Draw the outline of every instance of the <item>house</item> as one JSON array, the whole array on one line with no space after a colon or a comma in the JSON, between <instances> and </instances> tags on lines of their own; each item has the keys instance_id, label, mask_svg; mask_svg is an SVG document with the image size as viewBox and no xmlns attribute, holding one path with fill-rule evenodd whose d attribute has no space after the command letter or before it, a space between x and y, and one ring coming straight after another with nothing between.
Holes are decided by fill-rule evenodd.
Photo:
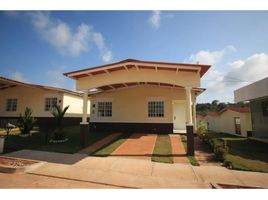
<instances>
[{"instance_id":1,"label":"house","mask_svg":"<svg viewBox=\"0 0 268 200\"><path fill-rule=\"evenodd\" d=\"M0 77L0 123L1 127L5 126L7 122L11 121L15 122L21 112L22 114L27 106L33 110L33 116L37 119L38 125L45 126L53 121L53 116L51 113L54 105L58 105L63 108L69 105L69 109L67 111L65 115L64 123L73 124L77 124L81 117L82 113L83 101L82 94L72 91L60 88L26 83L21 82L9 79L4 77Z\"/></svg>"},{"instance_id":2,"label":"house","mask_svg":"<svg viewBox=\"0 0 268 200\"><path fill-rule=\"evenodd\" d=\"M84 99L83 116L81 126L81 132L87 130L89 123L90 129L101 130L129 131L168 133L177 132L186 132L186 123L196 125L196 97L206 89L200 88L200 82L202 77L210 67L210 65L175 63L148 61L144 61L132 59L128 59L122 61L95 67L92 67L66 73L64 75L76 81L76 89L84 93ZM86 108L90 106L90 123L87 120L89 113ZM88 93L91 104L87 106L88 97Z\"/></svg>"},{"instance_id":3,"label":"house","mask_svg":"<svg viewBox=\"0 0 268 200\"><path fill-rule=\"evenodd\" d=\"M218 126L219 128L218 123L218 119L217 121L218 113L216 112L208 112L204 118L205 119L203 119L207 126L208 130L217 131L219 131Z\"/></svg>"},{"instance_id":4,"label":"house","mask_svg":"<svg viewBox=\"0 0 268 200\"><path fill-rule=\"evenodd\" d=\"M257 137L268 137L268 77L263 79L243 87L234 91L235 100L236 102L240 102L249 101L250 103L250 107L252 122L252 136Z\"/></svg>"},{"instance_id":5,"label":"house","mask_svg":"<svg viewBox=\"0 0 268 200\"><path fill-rule=\"evenodd\" d=\"M203 121L204 123L204 119L206 115L206 114L201 113L197 113L196 116L196 122L197 126L201 124Z\"/></svg>"},{"instance_id":6,"label":"house","mask_svg":"<svg viewBox=\"0 0 268 200\"><path fill-rule=\"evenodd\" d=\"M209 130L217 132L229 133L230 134L240 135L245 137L250 136L252 129L251 122L250 109L246 107L245 108L227 107L218 112L209 112L205 118L205 122L207 123L208 127Z\"/></svg>"}]
</instances>

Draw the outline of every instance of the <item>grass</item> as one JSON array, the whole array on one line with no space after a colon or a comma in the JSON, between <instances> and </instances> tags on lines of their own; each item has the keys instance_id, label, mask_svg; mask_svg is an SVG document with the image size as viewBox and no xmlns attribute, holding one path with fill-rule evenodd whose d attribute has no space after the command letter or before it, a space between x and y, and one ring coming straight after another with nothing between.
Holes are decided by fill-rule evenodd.
<instances>
[{"instance_id":1,"label":"grass","mask_svg":"<svg viewBox=\"0 0 268 200\"><path fill-rule=\"evenodd\" d=\"M196 166L200 166L199 162L198 161L195 157L196 156L187 156L191 164L191 165ZM186 152L187 150L187 139L185 135L180 135L181 140L185 149Z\"/></svg>"},{"instance_id":2,"label":"grass","mask_svg":"<svg viewBox=\"0 0 268 200\"><path fill-rule=\"evenodd\" d=\"M39 131L33 134L29 137L21 137L17 135L10 135L8 139L5 141L4 152L5 153L7 153L24 149L28 149L46 151L54 152L69 153L75 153L82 149L82 148L80 144L80 126L68 126L63 129L63 130L66 136L69 140L67 142L63 143L56 144L50 143L46 144L45 139L46 135L44 131ZM88 136L88 141L87 146L91 145L92 144L106 136L109 133L105 132L101 133L102 132L94 133L95 132L90 132Z\"/></svg>"},{"instance_id":3,"label":"grass","mask_svg":"<svg viewBox=\"0 0 268 200\"><path fill-rule=\"evenodd\" d=\"M158 135L157 138L153 152L152 158L152 161L166 163L173 163L172 150L171 143L169 135Z\"/></svg>"},{"instance_id":4,"label":"grass","mask_svg":"<svg viewBox=\"0 0 268 200\"><path fill-rule=\"evenodd\" d=\"M111 142L107 145L98 150L91 155L95 156L108 156L120 146L120 145L124 143L131 134L128 133L124 133L122 134L113 141Z\"/></svg>"},{"instance_id":5,"label":"grass","mask_svg":"<svg viewBox=\"0 0 268 200\"><path fill-rule=\"evenodd\" d=\"M251 171L266 172L268 173L268 144L258 141L250 140L250 139L237 136L225 133L216 133L212 132L214 133L209 133L209 137L212 138L217 138L225 140L228 147L228 152L224 160L224 163L228 163L228 165L231 165L232 169Z\"/></svg>"}]
</instances>

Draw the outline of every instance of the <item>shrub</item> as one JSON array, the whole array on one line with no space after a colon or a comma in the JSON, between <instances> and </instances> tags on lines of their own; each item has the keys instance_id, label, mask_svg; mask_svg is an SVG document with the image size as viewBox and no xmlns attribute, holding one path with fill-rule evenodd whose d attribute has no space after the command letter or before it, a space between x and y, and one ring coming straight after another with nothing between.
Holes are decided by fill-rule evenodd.
<instances>
[{"instance_id":1,"label":"shrub","mask_svg":"<svg viewBox=\"0 0 268 200\"><path fill-rule=\"evenodd\" d=\"M64 134L62 130L62 123L64 116L66 112L69 107L70 106L67 106L62 110L60 106L56 105L55 108L55 109L52 113L52 114L54 117L56 121L56 124L54 132L54 139L56 140L60 140L64 139Z\"/></svg>"},{"instance_id":2,"label":"shrub","mask_svg":"<svg viewBox=\"0 0 268 200\"><path fill-rule=\"evenodd\" d=\"M226 142L227 141L220 139L222 140L217 139L219 140L212 140L213 142L212 141L213 145L213 151L217 160L222 161L224 161L227 153L228 153L228 148Z\"/></svg>"},{"instance_id":3,"label":"shrub","mask_svg":"<svg viewBox=\"0 0 268 200\"><path fill-rule=\"evenodd\" d=\"M21 115L20 116L18 120L18 123L17 123L20 130L21 134L26 135L26 134L30 134L30 132L33 128L36 122L36 120L33 116L32 118L32 110L29 108L27 106L24 112L24 115L19 114Z\"/></svg>"},{"instance_id":4,"label":"shrub","mask_svg":"<svg viewBox=\"0 0 268 200\"><path fill-rule=\"evenodd\" d=\"M198 125L197 130L197 135L203 142L207 142L209 138L208 135L208 131L207 126L206 124L202 122L202 123Z\"/></svg>"}]
</instances>

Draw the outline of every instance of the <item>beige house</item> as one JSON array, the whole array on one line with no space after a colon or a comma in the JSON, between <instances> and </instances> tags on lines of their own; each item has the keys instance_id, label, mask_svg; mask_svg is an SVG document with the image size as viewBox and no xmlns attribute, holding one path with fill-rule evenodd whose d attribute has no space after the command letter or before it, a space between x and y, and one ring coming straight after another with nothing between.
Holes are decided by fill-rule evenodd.
<instances>
[{"instance_id":1,"label":"beige house","mask_svg":"<svg viewBox=\"0 0 268 200\"><path fill-rule=\"evenodd\" d=\"M224 109L217 113L216 112L212 112L208 113L204 120L207 123L208 129L216 132L220 132L238 135L245 136L245 137L250 136L252 129L251 121L250 110L249 108L236 108L228 107Z\"/></svg>"},{"instance_id":2,"label":"beige house","mask_svg":"<svg viewBox=\"0 0 268 200\"><path fill-rule=\"evenodd\" d=\"M197 96L206 89L200 88L201 77L206 73L210 66L208 65L173 63L145 61L130 59L118 62L109 64L66 73L64 75L76 80L76 89L84 93L84 100L82 126L88 126L88 122L91 129L101 130L133 131L169 133L176 132L186 132L186 123L196 125L196 119L195 106ZM91 105L87 104L89 98ZM86 121L90 116L90 122ZM90 112L87 110L90 106Z\"/></svg>"},{"instance_id":3,"label":"beige house","mask_svg":"<svg viewBox=\"0 0 268 200\"><path fill-rule=\"evenodd\" d=\"M54 105L60 105L62 108L69 105L69 109L67 111L65 115L65 123L78 123L81 117L82 113L83 105L83 101L82 94L65 89L47 86L25 83L17 81L2 77L0 77L0 116L1 126L5 125L8 120L17 119L20 113L23 113L26 107L30 107L33 112L33 116L37 118L38 122L41 124L45 124L50 121L53 117L51 113ZM90 110L87 111L90 113Z\"/></svg>"}]
</instances>

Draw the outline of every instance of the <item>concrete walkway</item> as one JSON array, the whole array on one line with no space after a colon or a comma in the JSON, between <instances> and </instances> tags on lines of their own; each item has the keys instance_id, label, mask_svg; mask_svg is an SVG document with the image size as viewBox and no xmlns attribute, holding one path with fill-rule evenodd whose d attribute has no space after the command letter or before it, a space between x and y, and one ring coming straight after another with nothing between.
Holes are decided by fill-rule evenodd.
<instances>
[{"instance_id":1,"label":"concrete walkway","mask_svg":"<svg viewBox=\"0 0 268 200\"><path fill-rule=\"evenodd\" d=\"M119 156L137 158L142 158L150 160L153 152L157 136L156 134L132 134L127 140L114 151L111 155L114 156Z\"/></svg>"},{"instance_id":2,"label":"concrete walkway","mask_svg":"<svg viewBox=\"0 0 268 200\"><path fill-rule=\"evenodd\" d=\"M172 149L173 159L174 163L189 163L189 159L187 157L185 149L181 141L181 139L179 135L176 135L173 134L169 135L170 137Z\"/></svg>"},{"instance_id":3,"label":"concrete walkway","mask_svg":"<svg viewBox=\"0 0 268 200\"><path fill-rule=\"evenodd\" d=\"M98 141L92 145L86 148L81 150L79 153L85 154L89 155L103 147L113 141L113 140L121 135L121 133L114 133L112 134L111 134L99 141Z\"/></svg>"},{"instance_id":4,"label":"concrete walkway","mask_svg":"<svg viewBox=\"0 0 268 200\"><path fill-rule=\"evenodd\" d=\"M148 160L124 158L120 157L93 157L87 156L71 165L69 164L45 163L40 167L27 172L27 174L6 174L0 173L0 187L3 188L47 188L45 187L54 188L91 188L121 187L126 188L211 188L211 183L236 185L254 187L268 188L268 173L248 172L242 171L230 170L220 166L192 166L188 164L169 164L152 162ZM55 157L59 156L57 153Z\"/></svg>"}]
</instances>

